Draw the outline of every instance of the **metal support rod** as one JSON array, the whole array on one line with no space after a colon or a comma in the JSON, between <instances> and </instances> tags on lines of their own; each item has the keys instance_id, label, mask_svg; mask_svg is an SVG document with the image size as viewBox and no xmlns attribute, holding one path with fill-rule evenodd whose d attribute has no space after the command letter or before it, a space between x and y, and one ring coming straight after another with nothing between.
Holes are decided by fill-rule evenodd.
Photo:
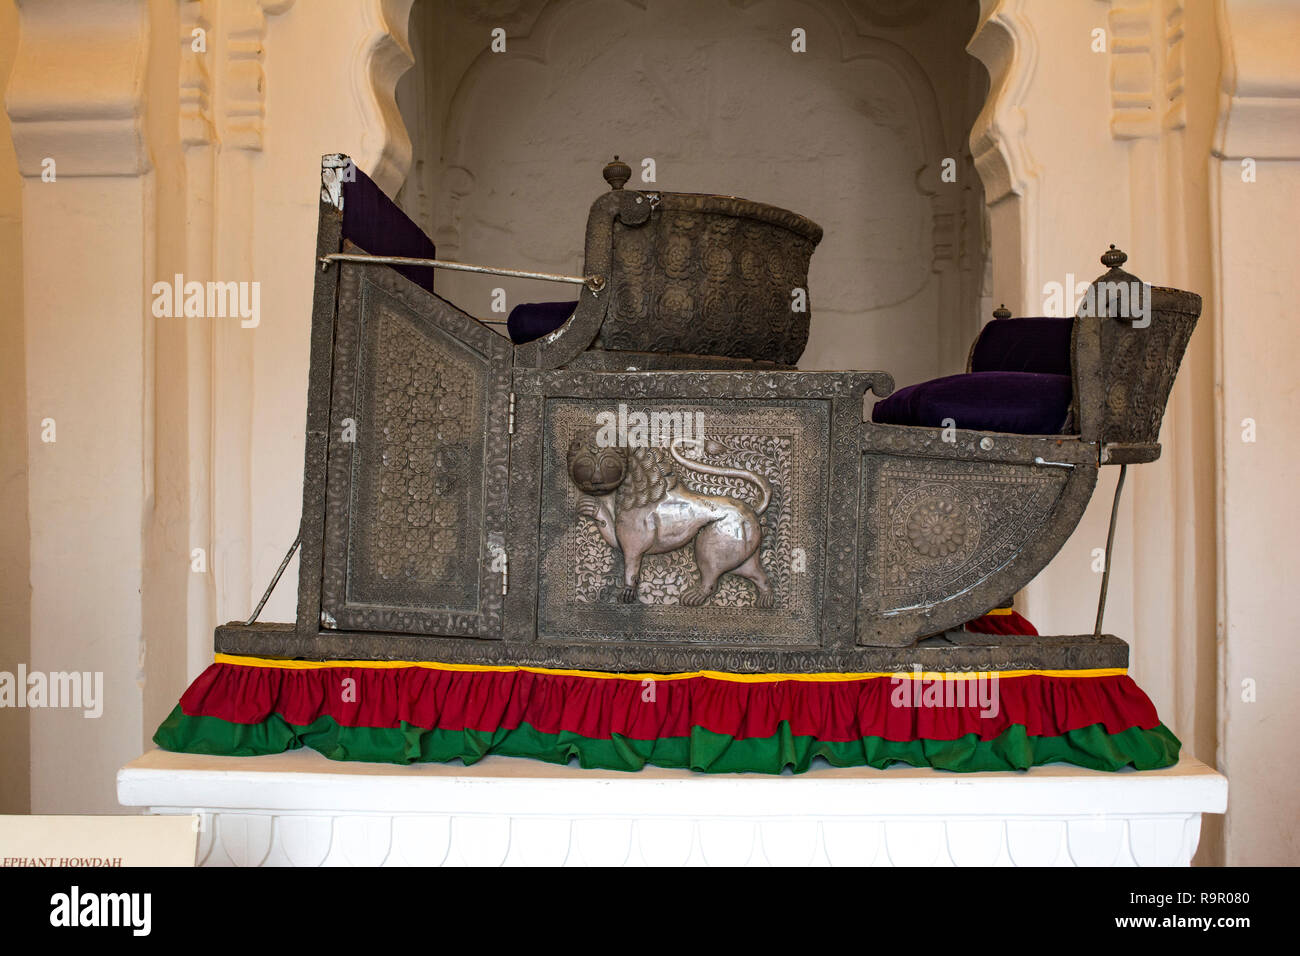
<instances>
[{"instance_id":1,"label":"metal support rod","mask_svg":"<svg viewBox=\"0 0 1300 956\"><path fill-rule=\"evenodd\" d=\"M1126 475L1127 464L1122 464L1120 470L1112 506L1105 556L1105 562L1099 600L1094 636L1100 638L1111 569L1111 564L1120 498Z\"/></svg>"},{"instance_id":2,"label":"metal support rod","mask_svg":"<svg viewBox=\"0 0 1300 956\"><path fill-rule=\"evenodd\" d=\"M448 270L568 283L584 285L594 293L604 289L605 281L601 276L578 276L517 270L454 262L436 259L384 256L347 253L334 253L319 257L323 271L333 262L345 262L440 268Z\"/></svg>"},{"instance_id":3,"label":"metal support rod","mask_svg":"<svg viewBox=\"0 0 1300 956\"><path fill-rule=\"evenodd\" d=\"M278 583L289 562L301 543L301 530L280 564L268 587L250 617L244 622L245 626L252 625L257 619Z\"/></svg>"}]
</instances>

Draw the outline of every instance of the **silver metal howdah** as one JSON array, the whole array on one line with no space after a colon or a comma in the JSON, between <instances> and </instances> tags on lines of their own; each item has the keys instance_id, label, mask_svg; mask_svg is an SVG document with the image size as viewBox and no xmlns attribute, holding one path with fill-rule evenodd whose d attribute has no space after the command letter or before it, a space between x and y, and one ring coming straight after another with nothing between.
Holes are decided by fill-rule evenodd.
<instances>
[{"instance_id":1,"label":"silver metal howdah","mask_svg":"<svg viewBox=\"0 0 1300 956\"><path fill-rule=\"evenodd\" d=\"M1142 285L1143 322L1105 314L1076 316L1069 342L1072 397L1064 433L1044 435L888 424L865 420L866 395L890 396L894 379L883 371L810 371L797 368L810 328L809 262L823 230L795 213L736 197L628 190L628 165L615 160L603 171L610 188L590 206L583 267L578 274L531 273L402 254L433 248L360 172L320 205L308 410L297 622L218 627L216 648L229 653L324 659L428 660L628 671L875 672L912 669L1084 668L1126 666L1127 645L1100 633L1059 637L943 636L1006 601L1052 560L1084 514L1102 465L1154 461L1165 402L1201 308L1198 295L1139 283L1112 246L1098 283ZM411 265L557 280L579 287L572 312L550 332L518 345L398 271Z\"/></svg>"}]
</instances>

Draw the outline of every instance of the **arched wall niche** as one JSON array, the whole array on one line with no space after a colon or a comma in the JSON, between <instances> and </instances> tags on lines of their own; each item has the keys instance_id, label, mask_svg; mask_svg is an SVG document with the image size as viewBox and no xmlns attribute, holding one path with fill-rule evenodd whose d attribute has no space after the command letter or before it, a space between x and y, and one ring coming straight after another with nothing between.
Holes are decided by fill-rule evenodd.
<instances>
[{"instance_id":1,"label":"arched wall niche","mask_svg":"<svg viewBox=\"0 0 1300 956\"><path fill-rule=\"evenodd\" d=\"M636 168L631 186L639 185L642 159L654 159L656 180L645 188L741 195L795 210L822 224L827 234L813 259L809 285L815 321L804 367L887 368L903 383L960 369L973 334L989 311L983 191L966 141L987 90L985 69L963 52L980 13L974 0L919 3L897 0L750 0L704 4L683 0L464 0L442 3L415 2L410 33L417 66L398 84L397 101L414 143L412 168L398 200L434 237L442 257L566 273L580 269L587 207L606 188L599 169L616 152ZM443 273L439 291L468 311L491 322L505 319L492 311L492 289L504 288L506 303L568 298L568 288ZM500 27L507 35L505 54L489 49L491 30ZM791 31L806 30L807 53L791 51ZM940 178L946 158L955 160L956 183Z\"/></svg>"}]
</instances>

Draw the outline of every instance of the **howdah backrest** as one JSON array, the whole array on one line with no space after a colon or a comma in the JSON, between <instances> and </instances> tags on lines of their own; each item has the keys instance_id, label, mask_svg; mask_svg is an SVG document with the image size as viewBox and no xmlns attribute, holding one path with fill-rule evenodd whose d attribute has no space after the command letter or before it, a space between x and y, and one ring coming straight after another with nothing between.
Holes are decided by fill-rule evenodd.
<instances>
[{"instance_id":1,"label":"howdah backrest","mask_svg":"<svg viewBox=\"0 0 1300 956\"><path fill-rule=\"evenodd\" d=\"M623 189L632 171L615 157L602 171L611 189L592 203L587 222L583 274L587 279L572 317L562 327L516 348L515 363L517 367L558 368L574 362L583 351L648 353L656 356L654 367L708 367L698 360L733 363L738 360L793 368L807 343L811 316L807 277L811 254L824 234L819 225L790 211L736 197Z\"/></svg>"},{"instance_id":2,"label":"howdah backrest","mask_svg":"<svg viewBox=\"0 0 1300 956\"><path fill-rule=\"evenodd\" d=\"M795 366L808 340L810 322L807 279L810 258L823 233L820 226L790 211L742 199L710 195L664 192L647 194L652 213L638 225L615 221L612 233L610 302L596 345L607 350L667 352L734 357Z\"/></svg>"},{"instance_id":3,"label":"howdah backrest","mask_svg":"<svg viewBox=\"0 0 1300 956\"><path fill-rule=\"evenodd\" d=\"M1004 308L995 311L995 320L984 325L971 348L967 365L967 372L1004 371L1065 375L1071 375L1071 344L1073 319L1052 317L1011 317Z\"/></svg>"},{"instance_id":4,"label":"howdah backrest","mask_svg":"<svg viewBox=\"0 0 1300 956\"><path fill-rule=\"evenodd\" d=\"M1110 269L1093 283L1078 310L1073 335L1074 420L1079 426L1082 440L1099 442L1101 464L1141 463L1156 460L1160 454L1158 439L1165 408L1175 377L1201 311L1201 296L1181 290L1151 286L1121 268L1127 255L1113 246L1101 258Z\"/></svg>"}]
</instances>

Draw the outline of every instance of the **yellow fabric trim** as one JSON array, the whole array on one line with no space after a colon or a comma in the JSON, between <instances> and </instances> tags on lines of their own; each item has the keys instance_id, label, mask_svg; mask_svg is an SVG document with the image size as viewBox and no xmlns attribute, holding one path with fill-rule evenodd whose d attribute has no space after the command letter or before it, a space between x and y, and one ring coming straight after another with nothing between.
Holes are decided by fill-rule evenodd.
<instances>
[{"instance_id":1,"label":"yellow fabric trim","mask_svg":"<svg viewBox=\"0 0 1300 956\"><path fill-rule=\"evenodd\" d=\"M743 683L756 683L786 681L829 682L899 677L909 679L934 680L967 680L996 677L1000 679L1029 676L1064 677L1102 677L1127 675L1127 668L1076 670L1018 670L994 672L939 672L914 670L893 672L763 674L730 673L706 670L671 674L639 673L634 674L546 668L517 665L483 665L409 661L315 661L276 659L216 654L213 662L243 666L298 670L333 668L401 669L411 667L448 671L473 672L526 672L564 676L641 681L687 680L700 677Z\"/></svg>"},{"instance_id":2,"label":"yellow fabric trim","mask_svg":"<svg viewBox=\"0 0 1300 956\"><path fill-rule=\"evenodd\" d=\"M1013 613L1013 608L1009 607L1005 608L995 608L985 612L986 616L991 615L1009 615Z\"/></svg>"}]
</instances>

